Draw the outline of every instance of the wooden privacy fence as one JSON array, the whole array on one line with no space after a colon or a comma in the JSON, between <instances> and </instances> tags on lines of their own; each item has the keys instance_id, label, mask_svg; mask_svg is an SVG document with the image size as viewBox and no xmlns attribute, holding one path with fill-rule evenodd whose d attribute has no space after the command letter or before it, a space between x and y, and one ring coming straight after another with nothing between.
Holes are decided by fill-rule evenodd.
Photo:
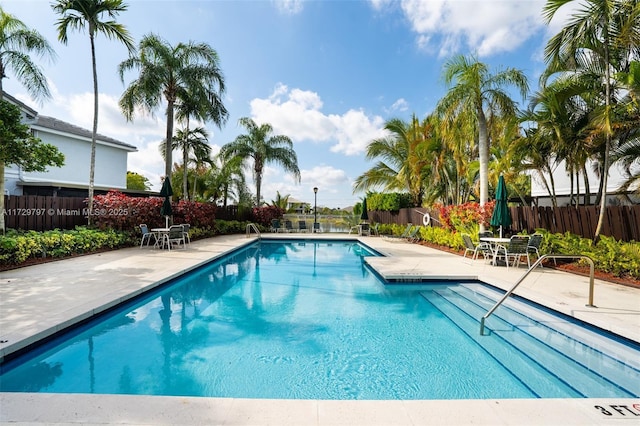
<instances>
[{"instance_id":1,"label":"wooden privacy fence","mask_svg":"<svg viewBox=\"0 0 640 426\"><path fill-rule=\"evenodd\" d=\"M589 239L593 239L600 209L596 206L584 206L574 207L568 206L566 207L510 207L513 224L507 231L513 233L524 231L532 233L541 228L553 233L562 233L569 232ZM608 206L606 210L601 235L611 236L618 240L627 241L640 241L640 204L631 206ZM438 211L421 208L405 208L397 212L379 211L372 211L368 213L371 221L380 223L405 225L409 223L422 225L424 213L428 212L431 217L431 226L442 226L438 221Z\"/></svg>"},{"instance_id":2,"label":"wooden privacy fence","mask_svg":"<svg viewBox=\"0 0 640 426\"><path fill-rule=\"evenodd\" d=\"M73 229L77 226L87 225L87 206L84 198L76 197L30 196L5 196L5 202L4 215L6 228L40 231L45 231L55 229ZM218 207L216 211L216 219L245 221L252 220L252 209L239 210L237 206L228 206L226 207Z\"/></svg>"},{"instance_id":3,"label":"wooden privacy fence","mask_svg":"<svg viewBox=\"0 0 640 426\"><path fill-rule=\"evenodd\" d=\"M5 196L5 206L3 211L6 228L40 231L56 229L73 229L77 226L87 225L87 210L84 198L70 197L36 196Z\"/></svg>"}]
</instances>

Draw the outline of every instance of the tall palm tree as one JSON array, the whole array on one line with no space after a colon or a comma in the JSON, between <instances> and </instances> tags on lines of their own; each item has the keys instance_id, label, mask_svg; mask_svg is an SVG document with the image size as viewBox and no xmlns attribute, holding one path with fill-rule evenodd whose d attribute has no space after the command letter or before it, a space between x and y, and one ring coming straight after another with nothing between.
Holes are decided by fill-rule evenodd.
<instances>
[{"instance_id":1,"label":"tall palm tree","mask_svg":"<svg viewBox=\"0 0 640 426\"><path fill-rule=\"evenodd\" d=\"M268 163L275 163L280 165L288 172L292 173L297 181L301 179L297 161L297 156L290 138L284 135L272 135L273 127L267 123L259 125L252 119L248 117L239 118L239 124L247 129L248 134L239 135L234 141L222 147L220 154L228 159L238 158L244 163L251 159L253 163L253 175L256 188L256 205L261 206L261 188L264 166Z\"/></svg>"},{"instance_id":2,"label":"tall palm tree","mask_svg":"<svg viewBox=\"0 0 640 426\"><path fill-rule=\"evenodd\" d=\"M640 14L640 4L635 0L580 0L579 9L573 14L568 23L560 32L550 39L545 48L545 59L548 64L547 76L557 72L565 72L569 71L598 75L604 86L604 105L597 120L600 133L604 140L601 173L600 213L593 239L598 239L602 228L606 206L606 192L610 162L610 153L612 149L613 127L612 102L613 98L612 85L612 70L625 71L631 60L640 57L640 26L637 21ZM548 0L543 9L543 16L549 23L562 6L577 0Z\"/></svg>"},{"instance_id":3,"label":"tall palm tree","mask_svg":"<svg viewBox=\"0 0 640 426\"><path fill-rule=\"evenodd\" d=\"M218 53L206 43L178 43L175 47L156 35L148 34L140 41L137 54L119 64L119 72L122 82L126 71L139 70L139 76L127 87L120 100L119 104L127 120L132 120L137 106L152 113L164 99L167 103L166 110L167 121L165 142L166 146L165 167L165 176L171 176L172 162L171 148L172 144L175 108L177 104L195 102L198 117L213 120L216 125L221 126L226 120L228 114L221 100L225 90L225 80L219 65Z\"/></svg>"},{"instance_id":4,"label":"tall palm tree","mask_svg":"<svg viewBox=\"0 0 640 426\"><path fill-rule=\"evenodd\" d=\"M450 120L463 113L475 120L477 134L472 136L478 143L479 172L480 188L479 194L480 204L484 205L488 200L489 136L488 129L488 121L492 115L498 113L502 115L515 115L517 110L516 105L504 89L507 86L513 86L520 91L523 98L527 96L528 86L526 77L522 71L510 68L495 73L491 73L487 66L472 56L458 55L445 63L443 74L444 81L448 85L455 83L437 105L436 111L446 120Z\"/></svg>"},{"instance_id":5,"label":"tall palm tree","mask_svg":"<svg viewBox=\"0 0 640 426\"><path fill-rule=\"evenodd\" d=\"M394 190L407 191L411 195L413 204L417 206L421 206L424 193L422 181L422 170L428 163L428 158L424 155L423 144L428 138L429 127L426 119L423 123L414 115L409 123L397 118L390 119L385 124L384 129L388 132L388 136L371 141L367 147L366 158L370 160L377 158L381 159L371 168L354 180L353 192L364 191L382 186L384 190Z\"/></svg>"},{"instance_id":6,"label":"tall palm tree","mask_svg":"<svg viewBox=\"0 0 640 426\"><path fill-rule=\"evenodd\" d=\"M88 195L88 208L91 213L93 209L94 181L95 169L96 141L98 126L98 113L99 109L98 94L98 82L95 43L95 34L102 33L110 39L115 39L126 46L130 53L135 50L133 39L125 27L113 20L119 13L127 10L127 5L121 0L57 0L52 6L53 10L62 17L57 20L58 39L64 44L68 44L68 30L82 30L87 27L90 41L94 99L94 110L91 145L89 186ZM91 225L92 214L88 214L88 221Z\"/></svg>"},{"instance_id":7,"label":"tall palm tree","mask_svg":"<svg viewBox=\"0 0 640 426\"><path fill-rule=\"evenodd\" d=\"M182 194L184 199L189 200L187 181L188 167L190 161L190 156L192 153L196 162L201 163L205 160L209 159L211 155L211 147L208 143L208 133L204 127L198 127L192 130L180 129L176 132L176 136L172 140L171 149L181 151L183 155L183 190ZM160 144L160 151L163 158L166 158L166 144L163 140Z\"/></svg>"},{"instance_id":8,"label":"tall palm tree","mask_svg":"<svg viewBox=\"0 0 640 426\"><path fill-rule=\"evenodd\" d=\"M0 103L4 98L3 81L8 76L7 72L11 71L32 96L37 99L49 98L50 94L47 82L43 72L32 60L30 54L45 58L55 59L55 53L45 38L40 35L37 31L29 29L23 22L12 15L5 13L0 5ZM5 226L4 216L1 212L4 212L5 172L5 162L0 160L0 231L4 232Z\"/></svg>"}]
</instances>

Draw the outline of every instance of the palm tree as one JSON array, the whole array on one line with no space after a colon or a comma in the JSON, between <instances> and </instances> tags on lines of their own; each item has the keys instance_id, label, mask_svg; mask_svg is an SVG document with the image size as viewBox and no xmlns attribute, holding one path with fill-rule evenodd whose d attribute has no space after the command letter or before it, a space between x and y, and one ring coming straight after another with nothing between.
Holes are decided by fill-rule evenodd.
<instances>
[{"instance_id":1,"label":"palm tree","mask_svg":"<svg viewBox=\"0 0 640 426\"><path fill-rule=\"evenodd\" d=\"M95 47L95 37L97 33L102 33L110 39L115 39L125 45L130 53L135 50L133 40L125 27L113 20L120 12L126 11L127 7L122 0L58 0L52 6L53 10L61 16L57 21L58 38L65 46L68 41L68 33L69 29L81 30L87 27L89 35L91 52L94 96L94 111L92 133L88 198L88 208L91 213L93 207L96 143L96 138L98 127L98 83ZM88 223L91 224L92 214L88 214ZM103 20L106 14L107 20Z\"/></svg>"},{"instance_id":2,"label":"palm tree","mask_svg":"<svg viewBox=\"0 0 640 426\"><path fill-rule=\"evenodd\" d=\"M0 5L0 100L3 100L3 79L7 77L7 71L11 70L18 80L27 89L31 96L37 99L50 98L50 93L46 79L42 71L32 60L30 54L34 54L40 57L54 59L56 54L45 38L40 35L37 31L29 29L23 22L12 15L5 13Z\"/></svg>"},{"instance_id":3,"label":"palm tree","mask_svg":"<svg viewBox=\"0 0 640 426\"><path fill-rule=\"evenodd\" d=\"M585 0L580 2L580 7L572 16L569 22L560 32L550 39L545 48L545 59L549 66L544 77L560 72L573 72L598 76L604 84L604 105L596 119L598 130L605 140L602 154L600 210L598 222L593 239L598 240L603 224L606 206L606 192L612 146L613 131L612 98L612 70L626 71L631 60L640 57L640 27L637 23L640 7L636 0ZM547 22L551 21L561 7L575 0L548 0L543 9L543 15Z\"/></svg>"},{"instance_id":4,"label":"palm tree","mask_svg":"<svg viewBox=\"0 0 640 426\"><path fill-rule=\"evenodd\" d=\"M371 141L367 147L366 159L381 158L375 166L356 178L353 188L353 192L364 191L381 186L385 190L393 190L408 191L415 206L421 206L424 193L422 181L422 169L428 165L428 158L424 155L423 144L429 137L429 128L427 119L421 123L414 114L409 124L398 118L389 119L385 124L384 129L388 132L388 136Z\"/></svg>"},{"instance_id":5,"label":"palm tree","mask_svg":"<svg viewBox=\"0 0 640 426\"><path fill-rule=\"evenodd\" d=\"M120 106L127 120L132 120L137 106L151 113L158 107L163 98L167 102L166 111L167 120L166 127L165 176L171 176L172 158L171 148L172 144L174 120L174 111L177 105L190 103L197 105L195 116L213 120L216 125L221 126L226 120L228 114L221 101L225 88L225 81L219 65L218 53L206 43L178 43L175 47L153 34L149 34L140 41L137 56L130 57L119 65L119 73L123 83L125 71L138 70L140 75L127 87L120 100ZM185 113L187 117L195 114Z\"/></svg>"},{"instance_id":6,"label":"palm tree","mask_svg":"<svg viewBox=\"0 0 640 426\"><path fill-rule=\"evenodd\" d=\"M29 29L22 21L7 13L0 6L0 103L4 98L3 81L8 75L7 71L11 70L19 82L23 84L31 95L37 99L50 98L50 93L46 79L42 71L31 59L30 54L34 54L41 57L55 58L55 53L47 41L37 31ZM5 228L4 212L5 172L5 162L0 160L0 229L3 233Z\"/></svg>"},{"instance_id":7,"label":"palm tree","mask_svg":"<svg viewBox=\"0 0 640 426\"><path fill-rule=\"evenodd\" d=\"M228 159L219 153L213 160L212 165L205 178L205 198L215 201L222 201L223 207L227 207L228 201L230 197L234 197L239 203L249 191L248 190L245 176L242 169L243 160L238 157Z\"/></svg>"},{"instance_id":8,"label":"palm tree","mask_svg":"<svg viewBox=\"0 0 640 426\"><path fill-rule=\"evenodd\" d=\"M211 155L211 147L208 143L208 133L204 127L198 127L192 130L180 129L176 132L176 136L172 140L171 149L181 151L183 155L183 190L182 195L185 200L189 200L187 183L188 165L190 162L190 154L194 154L195 162L201 163L205 160L209 159ZM163 158L166 158L166 144L163 140L160 145L160 151Z\"/></svg>"},{"instance_id":9,"label":"palm tree","mask_svg":"<svg viewBox=\"0 0 640 426\"><path fill-rule=\"evenodd\" d=\"M271 201L271 205L279 208L283 210L284 211L286 211L289 203L290 194L285 195L281 195L279 191L277 191L276 198L276 199Z\"/></svg>"},{"instance_id":10,"label":"palm tree","mask_svg":"<svg viewBox=\"0 0 640 426\"><path fill-rule=\"evenodd\" d=\"M511 68L492 74L485 64L478 61L472 56L459 55L448 61L444 67L443 78L447 85L455 83L437 105L436 111L445 120L450 120L459 115L467 115L475 121L477 134L473 135L473 139L477 139L478 147L480 189L479 193L480 205L484 205L488 199L489 134L488 129L488 122L493 115L497 113L504 116L515 115L517 109L515 103L504 90L504 86L515 86L525 99L528 89L527 77L521 71Z\"/></svg>"},{"instance_id":11,"label":"palm tree","mask_svg":"<svg viewBox=\"0 0 640 426\"><path fill-rule=\"evenodd\" d=\"M301 179L297 161L297 156L290 138L284 135L272 135L273 129L271 125L267 123L257 125L254 120L248 117L239 118L239 124L247 129L248 134L239 135L234 141L222 147L220 154L228 159L238 158L244 163L250 159L253 161L253 175L256 188L256 205L261 206L261 188L264 166L268 163L275 163L280 165L287 171L293 174L297 182Z\"/></svg>"}]
</instances>

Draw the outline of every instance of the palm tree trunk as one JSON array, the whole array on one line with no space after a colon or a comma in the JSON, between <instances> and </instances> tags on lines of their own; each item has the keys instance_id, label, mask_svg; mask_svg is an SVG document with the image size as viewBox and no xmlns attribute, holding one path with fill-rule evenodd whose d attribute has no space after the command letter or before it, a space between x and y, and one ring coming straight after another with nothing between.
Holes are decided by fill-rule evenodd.
<instances>
[{"instance_id":1,"label":"palm tree trunk","mask_svg":"<svg viewBox=\"0 0 640 426\"><path fill-rule=\"evenodd\" d=\"M488 202L488 174L489 152L489 142L488 138L486 117L485 117L481 102L477 109L478 119L478 132L479 166L480 192L479 196L480 200L480 205L482 206Z\"/></svg>"},{"instance_id":2,"label":"palm tree trunk","mask_svg":"<svg viewBox=\"0 0 640 426\"><path fill-rule=\"evenodd\" d=\"M5 217L4 213L5 207L5 199L4 201L5 195L4 196L5 188L5 162L0 159L0 230L4 236L5 232Z\"/></svg>"},{"instance_id":3,"label":"palm tree trunk","mask_svg":"<svg viewBox=\"0 0 640 426\"><path fill-rule=\"evenodd\" d=\"M604 44L605 84L605 147L601 178L602 184L602 194L600 202L600 210L597 225L594 234L594 242L598 241L603 224L606 208L609 167L609 155L611 147L611 118L610 114L611 94L611 78L610 53L609 49L610 43L610 39L608 31L610 22L607 22L604 28Z\"/></svg>"},{"instance_id":4,"label":"palm tree trunk","mask_svg":"<svg viewBox=\"0 0 640 426\"><path fill-rule=\"evenodd\" d=\"M188 189L188 169L187 171L189 148L189 118L187 117L186 121L185 138L183 148L183 196L185 200L189 200Z\"/></svg>"},{"instance_id":5,"label":"palm tree trunk","mask_svg":"<svg viewBox=\"0 0 640 426\"><path fill-rule=\"evenodd\" d=\"M585 197L582 203L586 206L591 204L591 200L589 179L587 172L586 165L583 164L582 171L584 180L585 188Z\"/></svg>"},{"instance_id":6,"label":"palm tree trunk","mask_svg":"<svg viewBox=\"0 0 640 426\"><path fill-rule=\"evenodd\" d=\"M90 38L92 61L93 84L94 94L94 111L91 146L90 163L90 169L88 195L88 225L91 226L93 213L94 184L95 168L96 143L98 124L98 112L99 108L98 95L98 87L97 70L95 50L94 29L90 28L89 32Z\"/></svg>"},{"instance_id":7,"label":"palm tree trunk","mask_svg":"<svg viewBox=\"0 0 640 426\"><path fill-rule=\"evenodd\" d=\"M165 178L170 179L171 175L172 167L172 139L173 131L174 111L174 107L175 99L169 96L167 98L168 102L166 116L167 114L167 123L165 143Z\"/></svg>"}]
</instances>

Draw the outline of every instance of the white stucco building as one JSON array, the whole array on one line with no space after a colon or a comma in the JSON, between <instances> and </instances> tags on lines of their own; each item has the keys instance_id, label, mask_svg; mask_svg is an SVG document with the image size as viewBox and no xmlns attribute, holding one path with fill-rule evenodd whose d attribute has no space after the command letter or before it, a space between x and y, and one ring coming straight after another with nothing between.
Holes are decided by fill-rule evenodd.
<instances>
[{"instance_id":1,"label":"white stucco building","mask_svg":"<svg viewBox=\"0 0 640 426\"><path fill-rule=\"evenodd\" d=\"M21 109L23 116L23 123L29 125L33 134L44 142L56 146L65 156L64 164L61 168L49 167L46 172L26 172L15 165L7 165L5 172L5 195L32 195L87 196L90 168L90 161L92 132L82 128L51 117L39 115L35 110L4 92L4 100L14 104ZM126 190L127 157L128 153L137 151L136 147L98 133L96 143L96 153L94 183L94 190L98 193L113 189Z\"/></svg>"},{"instance_id":2,"label":"white stucco building","mask_svg":"<svg viewBox=\"0 0 640 426\"><path fill-rule=\"evenodd\" d=\"M556 166L553 176L558 206L568 206L570 201L569 196L571 192L571 182L570 177L566 170L566 166L564 160ZM614 164L610 167L607 185L607 201L609 205L624 204L628 204L628 202L616 196L621 185L626 179L624 172L619 166ZM538 206L552 206L551 197L540 176L537 173L531 172L531 196L536 202ZM589 189L591 197L591 202L593 203L598 192L600 183L600 178L595 173L590 163L587 166L587 174L589 182ZM580 175L579 182L574 181L574 195L577 191L576 184L579 184L579 202L583 203L585 193L584 182L584 178ZM628 194L632 200L636 203L640 202L633 194ZM546 181L550 184L549 176L545 176Z\"/></svg>"}]
</instances>

